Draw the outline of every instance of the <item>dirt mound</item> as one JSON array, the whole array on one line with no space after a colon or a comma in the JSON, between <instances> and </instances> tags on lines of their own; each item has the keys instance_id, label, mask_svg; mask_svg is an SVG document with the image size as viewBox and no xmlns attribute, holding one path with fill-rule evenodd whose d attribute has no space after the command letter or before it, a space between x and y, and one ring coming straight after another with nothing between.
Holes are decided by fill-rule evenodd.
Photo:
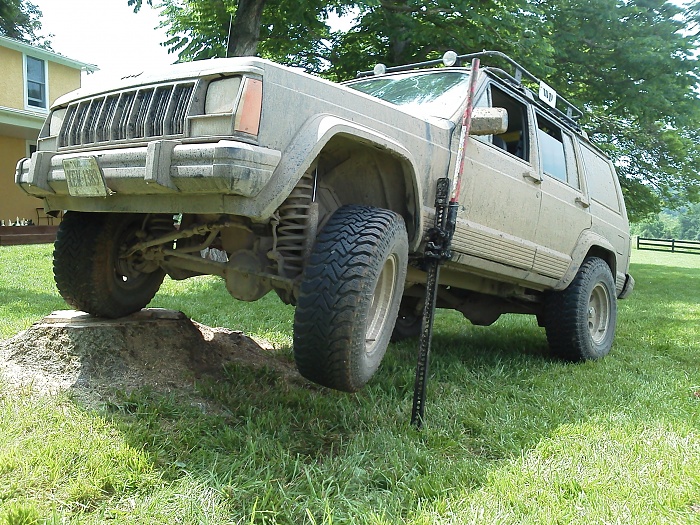
<instances>
[{"instance_id":1,"label":"dirt mound","mask_svg":"<svg viewBox=\"0 0 700 525\"><path fill-rule=\"evenodd\" d=\"M294 381L301 379L293 364L277 354L268 342L251 338L238 331L205 326L189 319L181 312L159 309L145 309L128 317L116 320L98 319L76 311L58 311L10 339L0 341L0 379L14 388L28 388L39 393L53 393L69 389L87 401L95 401L116 389L129 390L147 386L157 391L191 390L195 381L204 378L224 380L223 367L230 363L275 370L283 379Z\"/></svg>"}]
</instances>

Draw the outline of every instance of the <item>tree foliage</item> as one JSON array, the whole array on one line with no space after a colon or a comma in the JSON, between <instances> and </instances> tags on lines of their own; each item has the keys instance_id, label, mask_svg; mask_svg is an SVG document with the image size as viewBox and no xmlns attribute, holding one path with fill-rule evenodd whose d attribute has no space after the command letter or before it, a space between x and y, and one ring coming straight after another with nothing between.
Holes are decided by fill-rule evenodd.
<instances>
[{"instance_id":1,"label":"tree foliage","mask_svg":"<svg viewBox=\"0 0 700 525\"><path fill-rule=\"evenodd\" d=\"M331 34L327 21L330 12L343 12L344 8L354 3L347 0L306 0L302 2L293 0L161 0L154 4L152 0L146 0L147 4L160 8L169 39L164 44L183 61L229 56L260 55L290 65L298 66L317 72L323 69L322 63L328 55L328 44ZM144 0L127 0L137 13L141 8Z\"/></svg>"},{"instance_id":2,"label":"tree foliage","mask_svg":"<svg viewBox=\"0 0 700 525\"><path fill-rule=\"evenodd\" d=\"M694 205L685 206L677 210L664 210L658 214L648 218L641 222L632 225L632 234L644 237L666 239L675 239L696 241L700 241L700 204L692 204Z\"/></svg>"},{"instance_id":3,"label":"tree foliage","mask_svg":"<svg viewBox=\"0 0 700 525\"><path fill-rule=\"evenodd\" d=\"M412 0L368 0L355 5L359 10L356 25L346 33L335 34L333 49L330 58L332 65L329 72L334 78L347 78L380 62L390 66L422 61L441 56L448 48L463 53L484 49L497 49L522 60L550 55L551 51L546 36L550 29L533 10L527 0L434 0L427 2Z\"/></svg>"},{"instance_id":4,"label":"tree foliage","mask_svg":"<svg viewBox=\"0 0 700 525\"><path fill-rule=\"evenodd\" d=\"M43 47L50 48L50 43L37 35L41 28L41 18L42 14L38 7L28 0L0 0L0 35Z\"/></svg>"},{"instance_id":5,"label":"tree foliage","mask_svg":"<svg viewBox=\"0 0 700 525\"><path fill-rule=\"evenodd\" d=\"M548 76L548 81L586 110L583 124L593 140L614 159L634 220L659 210L661 206L672 208L699 198L700 145L700 103L696 89L700 71L695 54L698 44L694 30L693 11L662 0L541 0L540 7L552 30L551 39L556 72Z\"/></svg>"},{"instance_id":6,"label":"tree foliage","mask_svg":"<svg viewBox=\"0 0 700 525\"><path fill-rule=\"evenodd\" d=\"M700 71L696 56L700 23L700 0L682 5L663 0L339 0L324 2L317 0L156 0L170 38L165 44L183 60L256 53L289 65L297 65L335 80L347 79L381 61L389 66L437 58L448 48L464 53L482 49L495 49L509 54L585 111L582 126L616 163L632 219L638 220L665 207L672 208L700 199L700 101L697 90ZM327 22L331 12L353 12L355 24L347 31L332 31ZM127 0L135 10L154 0Z\"/></svg>"}]
</instances>

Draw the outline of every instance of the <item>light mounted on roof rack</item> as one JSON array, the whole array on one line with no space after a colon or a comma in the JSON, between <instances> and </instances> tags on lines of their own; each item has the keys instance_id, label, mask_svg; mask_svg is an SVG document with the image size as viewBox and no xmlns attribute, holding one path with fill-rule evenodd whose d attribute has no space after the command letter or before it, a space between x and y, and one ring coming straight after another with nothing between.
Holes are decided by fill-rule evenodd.
<instances>
[{"instance_id":1,"label":"light mounted on roof rack","mask_svg":"<svg viewBox=\"0 0 700 525\"><path fill-rule=\"evenodd\" d=\"M442 62L446 67L450 67L454 66L457 62L458 61L458 57L457 53L451 50L445 52L442 58Z\"/></svg>"}]
</instances>

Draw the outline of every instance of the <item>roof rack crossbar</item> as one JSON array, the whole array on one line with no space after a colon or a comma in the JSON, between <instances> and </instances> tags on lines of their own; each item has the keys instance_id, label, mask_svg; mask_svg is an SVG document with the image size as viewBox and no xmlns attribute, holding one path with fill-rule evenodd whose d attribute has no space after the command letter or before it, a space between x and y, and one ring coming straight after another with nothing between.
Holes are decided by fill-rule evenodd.
<instances>
[{"instance_id":1,"label":"roof rack crossbar","mask_svg":"<svg viewBox=\"0 0 700 525\"><path fill-rule=\"evenodd\" d=\"M558 96L556 101L562 101L566 107L566 114L558 108L543 104L540 106L543 110L560 119L576 130L580 132L580 127L577 121L582 115L581 111L560 96ZM517 80L514 76L500 68L493 67L486 68L492 73L510 84L523 89L530 90ZM576 115L573 114L575 110Z\"/></svg>"}]
</instances>

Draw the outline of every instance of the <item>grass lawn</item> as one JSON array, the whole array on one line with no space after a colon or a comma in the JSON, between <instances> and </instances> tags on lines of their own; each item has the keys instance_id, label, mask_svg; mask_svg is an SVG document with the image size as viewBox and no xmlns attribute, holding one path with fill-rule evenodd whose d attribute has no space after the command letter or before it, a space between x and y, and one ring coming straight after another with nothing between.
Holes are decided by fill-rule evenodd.
<instances>
[{"instance_id":1,"label":"grass lawn","mask_svg":"<svg viewBox=\"0 0 700 525\"><path fill-rule=\"evenodd\" d=\"M97 410L86 408L65 395L37 400L22 392L0 391L0 524L60 523L219 524L433 524L462 523L509 524L700 524L700 256L634 251L632 272L638 284L631 298L619 304L618 334L611 355L599 362L569 365L548 358L543 330L529 317L504 316L493 327L474 327L454 312L440 311L435 324L426 426L419 432L409 426L417 342L392 344L379 373L362 392L352 395L281 381L274 373L231 366L225 384L201 384L199 395L222 407L216 414L204 413L195 403L145 390L118 394L119 401ZM151 305L177 309L205 324L239 329L272 341L282 353L291 354L292 311L271 295L249 305L231 299L218 279L202 278L180 283L167 281ZM10 337L52 311L66 308L52 284L50 246L0 247L0 339Z\"/></svg>"}]
</instances>

